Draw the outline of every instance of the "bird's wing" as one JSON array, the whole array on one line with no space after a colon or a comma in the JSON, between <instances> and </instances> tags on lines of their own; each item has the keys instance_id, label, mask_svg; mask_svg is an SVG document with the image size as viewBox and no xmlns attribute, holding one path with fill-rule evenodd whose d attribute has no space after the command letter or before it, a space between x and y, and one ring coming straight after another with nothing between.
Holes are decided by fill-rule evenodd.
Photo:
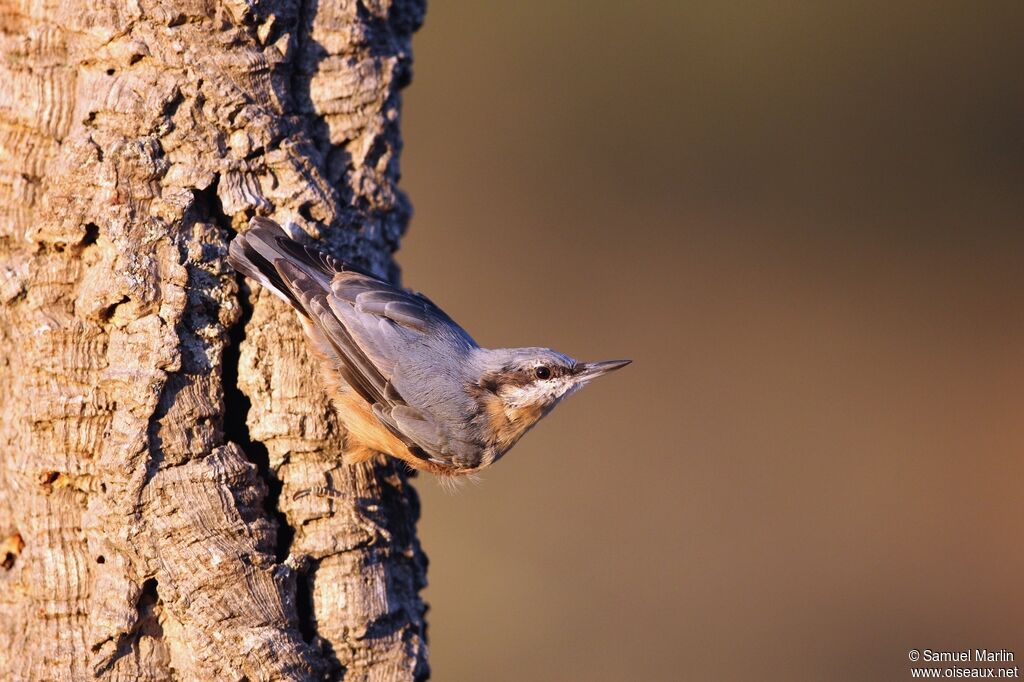
<instances>
[{"instance_id":1,"label":"bird's wing","mask_svg":"<svg viewBox=\"0 0 1024 682\"><path fill-rule=\"evenodd\" d=\"M421 295L400 289L365 274L347 271L334 273L327 301L334 320L322 320L325 324L343 327L351 344L371 363L385 381L382 400L371 401L377 418L392 431L410 439L436 462L469 466L479 448L454 436L443 419L438 418L421 398L430 392L416 382L426 376L439 384L459 380L444 371L418 371L419 380L409 375L409 365L419 363L418 370L440 358L456 363L466 349L476 347L472 338L434 304Z\"/></svg>"},{"instance_id":2,"label":"bird's wing","mask_svg":"<svg viewBox=\"0 0 1024 682\"><path fill-rule=\"evenodd\" d=\"M409 360L410 352L421 352L429 359L431 349L450 348L472 348L476 345L470 336L436 306L422 295L403 290L365 274L347 271L334 273L327 301L335 316L347 330L359 347L389 379L393 377L396 368L401 362Z\"/></svg>"},{"instance_id":3,"label":"bird's wing","mask_svg":"<svg viewBox=\"0 0 1024 682\"><path fill-rule=\"evenodd\" d=\"M414 441L426 452L431 454L431 461L443 464L453 464L465 467L474 467L480 463L480 450L479 445L454 437L449 430L429 413L408 405L397 405L393 407L386 407L380 404L374 404L373 410L378 419L394 431L401 432Z\"/></svg>"},{"instance_id":4,"label":"bird's wing","mask_svg":"<svg viewBox=\"0 0 1024 682\"><path fill-rule=\"evenodd\" d=\"M443 336L449 335L467 345L476 346L471 337L445 313L424 295L394 286L367 273L349 269L334 272L331 284L332 297L353 306L357 312L375 319L386 319L415 334Z\"/></svg>"},{"instance_id":5,"label":"bird's wing","mask_svg":"<svg viewBox=\"0 0 1024 682\"><path fill-rule=\"evenodd\" d=\"M476 344L468 334L426 297L394 286L348 264L287 238L282 229L270 220L253 220L253 226L231 244L231 260L237 269L263 283L309 319L313 340L345 381L374 408L379 420L408 446L425 451L431 459L442 458L446 460L470 446L447 436L444 427L425 410L408 403L392 381L402 361L408 363L412 354L454 348L473 348Z\"/></svg>"}]
</instances>

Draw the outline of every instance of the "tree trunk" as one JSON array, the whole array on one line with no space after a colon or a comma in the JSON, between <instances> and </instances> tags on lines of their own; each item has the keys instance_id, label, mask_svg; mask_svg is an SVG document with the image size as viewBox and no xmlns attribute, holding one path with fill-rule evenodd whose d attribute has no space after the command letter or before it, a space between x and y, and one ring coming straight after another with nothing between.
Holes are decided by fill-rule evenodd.
<instances>
[{"instance_id":1,"label":"tree trunk","mask_svg":"<svg viewBox=\"0 0 1024 682\"><path fill-rule=\"evenodd\" d=\"M397 188L400 90L410 79L410 36L422 19L423 0L243 0L0 2L0 562L0 678L16 680L114 680L425 679L428 674L422 600L426 562L415 536L418 501L404 471L384 461L349 468L340 464L344 438L293 313L266 291L246 285L226 264L227 243L255 214L293 223L336 253L383 274L397 275L390 258L408 221L408 204ZM294 494L319 485L335 489L338 497Z\"/></svg>"}]
</instances>

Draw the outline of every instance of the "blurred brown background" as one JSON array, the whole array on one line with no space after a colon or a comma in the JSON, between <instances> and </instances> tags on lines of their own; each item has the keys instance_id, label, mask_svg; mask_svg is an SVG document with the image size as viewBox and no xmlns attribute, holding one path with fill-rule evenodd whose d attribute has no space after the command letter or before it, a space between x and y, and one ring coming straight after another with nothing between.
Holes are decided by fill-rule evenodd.
<instances>
[{"instance_id":1,"label":"blurred brown background","mask_svg":"<svg viewBox=\"0 0 1024 682\"><path fill-rule=\"evenodd\" d=\"M426 291L486 345L551 345L582 359L632 357L636 364L589 387L560 407L477 485L451 496L423 477L421 538L431 559L429 590L432 664L436 680L909 680L908 649L1007 648L1024 661L1024 502L1020 493L1024 466L1024 225L1024 5L1018 2L905 3L461 2L434 0L415 42L416 75L405 99L403 181L417 211L400 257L406 284Z\"/></svg>"}]
</instances>

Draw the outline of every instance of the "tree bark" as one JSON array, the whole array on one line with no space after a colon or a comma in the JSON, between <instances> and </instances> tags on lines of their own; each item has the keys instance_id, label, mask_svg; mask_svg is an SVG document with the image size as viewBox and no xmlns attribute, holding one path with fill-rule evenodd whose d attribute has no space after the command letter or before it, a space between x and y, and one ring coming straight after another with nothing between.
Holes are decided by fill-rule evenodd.
<instances>
[{"instance_id":1,"label":"tree bark","mask_svg":"<svg viewBox=\"0 0 1024 682\"><path fill-rule=\"evenodd\" d=\"M398 276L390 258L408 221L409 205L397 188L400 90L410 78L410 36L422 19L423 0L23 1L0 0L0 615L0 678L16 680L189 680L424 679L428 676L422 600L426 562L414 533L419 504L405 472L383 460L350 468L340 464L344 437L293 314L269 293L248 285L225 264L227 243L256 214L291 223L335 253L385 275ZM318 486L332 487L336 497L294 494Z\"/></svg>"}]
</instances>

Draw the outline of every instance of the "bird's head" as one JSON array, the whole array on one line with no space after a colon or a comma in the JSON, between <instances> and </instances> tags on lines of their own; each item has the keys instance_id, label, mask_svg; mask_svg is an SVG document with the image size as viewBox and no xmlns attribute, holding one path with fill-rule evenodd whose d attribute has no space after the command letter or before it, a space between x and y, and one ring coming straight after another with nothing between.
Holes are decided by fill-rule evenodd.
<instances>
[{"instance_id":1,"label":"bird's head","mask_svg":"<svg viewBox=\"0 0 1024 682\"><path fill-rule=\"evenodd\" d=\"M497 397L497 401L509 422L521 428L523 432L548 413L563 399L594 379L629 364L631 360L620 360L596 362L579 362L554 350L543 348L522 348L490 351L489 370L485 372L481 381L481 386Z\"/></svg>"}]
</instances>

